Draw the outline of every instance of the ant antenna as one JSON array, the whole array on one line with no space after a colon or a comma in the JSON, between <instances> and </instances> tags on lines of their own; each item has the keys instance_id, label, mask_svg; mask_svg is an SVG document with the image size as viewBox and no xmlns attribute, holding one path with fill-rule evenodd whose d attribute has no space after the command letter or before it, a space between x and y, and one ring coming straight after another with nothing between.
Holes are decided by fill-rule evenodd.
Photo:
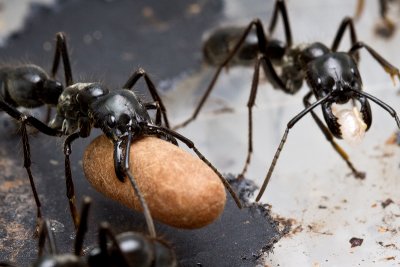
<instances>
[{"instance_id":1,"label":"ant antenna","mask_svg":"<svg viewBox=\"0 0 400 267\"><path fill-rule=\"evenodd\" d=\"M125 155L125 173L128 177L136 196L137 196L142 207L149 233L150 237L155 238L156 238L156 233L154 224L150 211L146 202L143 196L138 187L134 177L130 171L130 165L129 167L130 160L129 160L131 144L133 138L132 136L132 132L130 129L129 131L126 144Z\"/></svg>"}]
</instances>

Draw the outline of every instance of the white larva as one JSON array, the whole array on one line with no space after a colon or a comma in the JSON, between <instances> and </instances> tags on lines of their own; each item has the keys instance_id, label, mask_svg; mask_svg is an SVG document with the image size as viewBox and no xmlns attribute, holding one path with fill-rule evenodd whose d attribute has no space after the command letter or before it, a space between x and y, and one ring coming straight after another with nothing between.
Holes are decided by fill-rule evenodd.
<instances>
[{"instance_id":1,"label":"white larva","mask_svg":"<svg viewBox=\"0 0 400 267\"><path fill-rule=\"evenodd\" d=\"M337 117L340 128L342 134L342 138L348 143L352 145L356 145L360 143L363 139L367 126L363 120L362 115L359 111L357 107L353 107L352 109L339 109L338 104L332 107L333 114Z\"/></svg>"}]
</instances>

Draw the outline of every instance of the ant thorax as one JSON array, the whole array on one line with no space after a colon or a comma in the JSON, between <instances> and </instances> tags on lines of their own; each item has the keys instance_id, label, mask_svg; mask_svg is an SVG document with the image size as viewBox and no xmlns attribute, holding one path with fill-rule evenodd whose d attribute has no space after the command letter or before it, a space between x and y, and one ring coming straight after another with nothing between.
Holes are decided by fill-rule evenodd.
<instances>
[{"instance_id":1,"label":"ant thorax","mask_svg":"<svg viewBox=\"0 0 400 267\"><path fill-rule=\"evenodd\" d=\"M367 124L364 121L358 107L354 106L352 109L346 108L342 105L334 104L332 106L332 111L337 119L337 121L340 125L340 129L343 139L348 143L352 145L356 145L360 143L363 139L365 132L367 128Z\"/></svg>"},{"instance_id":2,"label":"ant thorax","mask_svg":"<svg viewBox=\"0 0 400 267\"><path fill-rule=\"evenodd\" d=\"M282 60L278 66L281 66L281 78L285 85L290 91L293 94L297 92L302 86L304 78L304 75L300 60L301 52L303 48L303 44L290 49L285 55Z\"/></svg>"}]
</instances>

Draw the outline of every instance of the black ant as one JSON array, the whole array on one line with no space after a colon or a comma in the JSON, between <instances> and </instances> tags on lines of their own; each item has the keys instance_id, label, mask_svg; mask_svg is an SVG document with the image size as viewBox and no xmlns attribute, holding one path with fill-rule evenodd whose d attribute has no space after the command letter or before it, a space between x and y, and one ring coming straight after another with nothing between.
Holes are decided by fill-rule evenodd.
<instances>
[{"instance_id":1,"label":"black ant","mask_svg":"<svg viewBox=\"0 0 400 267\"><path fill-rule=\"evenodd\" d=\"M64 143L65 169L67 192L71 214L76 228L79 220L75 204L75 196L70 164L71 144L75 139L88 137L93 127L100 128L103 132L114 144L114 164L115 172L119 180L123 182L127 176L141 204L151 236L155 236L154 225L147 205L137 186L133 175L129 169L129 154L131 143L144 136L156 136L177 145L177 140L181 141L194 151L200 159L213 169L237 203L238 207L241 207L240 201L229 184L213 165L202 155L191 140L170 129L165 108L152 81L143 69L139 69L132 74L121 89L111 91L100 83L74 83L71 70L65 37L63 33L56 33L57 42L53 70L57 70L60 56L63 60L66 83L64 90L59 95L57 103L57 113L48 126L32 116L26 115L17 110L14 106L4 100L0 100L0 108L6 112L15 119L22 122L24 151L25 165L31 179L30 168L30 152L28 138L26 131L26 123L47 135L56 136L68 135ZM144 103L131 89L142 76L155 102ZM148 110L156 110L155 124L150 117ZM40 203L37 198L38 213L40 216ZM160 124L163 117L165 127ZM18 87L13 90L23 90Z\"/></svg>"},{"instance_id":2,"label":"black ant","mask_svg":"<svg viewBox=\"0 0 400 267\"><path fill-rule=\"evenodd\" d=\"M102 266L106 267L117 266L125 267L136 266L141 266L146 267L155 266L172 267L177 266L177 262L175 254L169 244L163 240L158 238L149 237L137 232L126 232L115 235L109 224L105 222L101 223L98 232L99 246L92 249L88 252L86 256L83 256L83 245L84 237L88 229L88 215L91 203L91 199L87 197L84 199L80 217L81 219L78 225L74 245L74 253L63 254L59 254L57 250L54 235L48 220L41 220L39 231L39 244L38 257L32 266L37 267L73 267L87 267ZM14 267L11 263L1 262L0 266L9 267ZM48 243L47 249L48 254L44 255L46 240Z\"/></svg>"},{"instance_id":3,"label":"black ant","mask_svg":"<svg viewBox=\"0 0 400 267\"><path fill-rule=\"evenodd\" d=\"M376 26L375 31L379 36L386 38L388 38L392 36L396 28L395 24L392 20L388 15L389 6L392 1L392 3L394 2L398 4L400 3L398 0L379 0L379 14L381 19L381 23ZM365 2L364 0L357 0L355 19L359 19L362 13L364 8Z\"/></svg>"},{"instance_id":4,"label":"black ant","mask_svg":"<svg viewBox=\"0 0 400 267\"><path fill-rule=\"evenodd\" d=\"M289 94L295 94L302 86L304 80L312 90L302 99L306 108L296 116L287 124L287 128L273 159L267 175L256 199L258 201L261 197L267 185L287 137L289 130L305 115L310 112L315 121L335 150L347 164L356 178L364 178L365 174L356 170L345 151L335 142L334 137L341 139L343 135L338 119L332 110L332 104L344 104L350 101L356 107L355 101L360 102L361 108L358 114L365 126L364 130L368 130L372 122L372 115L368 100L372 101L387 111L395 120L400 129L400 122L395 110L385 103L362 90L362 80L357 66L359 57L358 50L364 47L394 80L394 76L400 77L400 72L367 44L357 41L356 35L352 19L348 17L343 19L330 48L321 43L317 42L307 45L293 46L290 25L284 0L277 0L268 30L269 36L266 35L262 24L258 18L254 20L236 37L238 41L218 68L212 80L191 117L176 127L183 127L195 119L212 90L222 69L228 65L240 49L246 51L242 46L254 47L253 42L248 42L248 37L254 26L257 39L257 56L255 60L254 72L249 99L247 104L249 120L249 130L248 151L245 165L239 177L243 177L249 163L253 149L252 142L252 109L254 105L258 87L260 66L262 67L267 78L274 88L280 89ZM277 22L278 14L283 18L286 42L269 37L273 32ZM351 47L348 52L336 52L347 27L350 31ZM322 110L327 126L325 126L319 117L314 113L313 108L322 105ZM313 95L318 101L310 104L310 99ZM275 69L275 65L282 67L280 74Z\"/></svg>"}]
</instances>

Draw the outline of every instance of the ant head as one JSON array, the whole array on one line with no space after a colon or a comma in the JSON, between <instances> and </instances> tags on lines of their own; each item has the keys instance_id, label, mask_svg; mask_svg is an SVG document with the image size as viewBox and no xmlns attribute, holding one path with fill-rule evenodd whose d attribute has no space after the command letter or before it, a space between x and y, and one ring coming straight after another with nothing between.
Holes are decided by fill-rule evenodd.
<instances>
[{"instance_id":1,"label":"ant head","mask_svg":"<svg viewBox=\"0 0 400 267\"><path fill-rule=\"evenodd\" d=\"M36 262L33 265L33 267L87 267L87 266L79 257L72 254L61 254L59 255L53 255L45 256L41 258Z\"/></svg>"},{"instance_id":2,"label":"ant head","mask_svg":"<svg viewBox=\"0 0 400 267\"><path fill-rule=\"evenodd\" d=\"M101 128L107 137L115 141L120 140L130 132L134 134L138 133L142 131L142 123L146 123L151 121L146 109L137 99L133 92L124 89L122 90L115 90L93 102L91 106L89 116L93 121L95 127Z\"/></svg>"}]
</instances>

